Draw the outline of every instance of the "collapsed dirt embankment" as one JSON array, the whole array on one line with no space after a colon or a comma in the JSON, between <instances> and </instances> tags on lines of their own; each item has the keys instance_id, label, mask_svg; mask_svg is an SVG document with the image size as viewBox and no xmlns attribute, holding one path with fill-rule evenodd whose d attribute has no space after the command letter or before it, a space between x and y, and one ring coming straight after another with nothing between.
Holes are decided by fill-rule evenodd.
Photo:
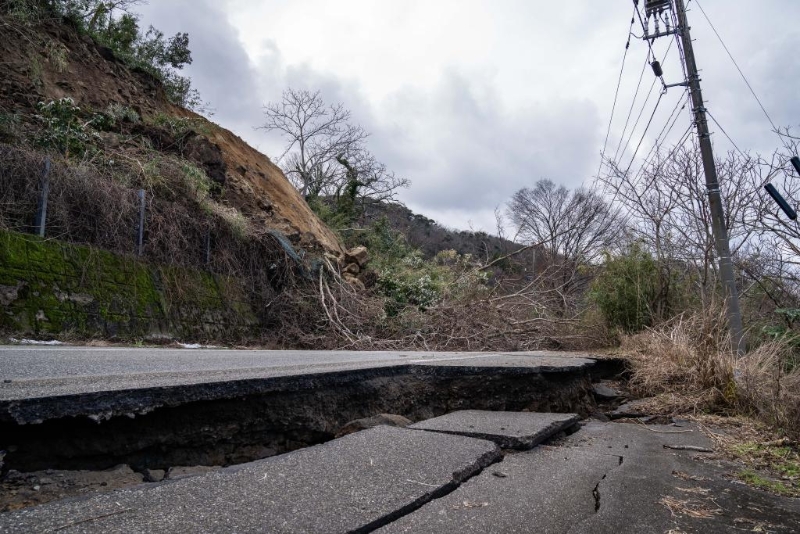
<instances>
[{"instance_id":1,"label":"collapsed dirt embankment","mask_svg":"<svg viewBox=\"0 0 800 534\"><path fill-rule=\"evenodd\" d=\"M322 223L276 165L231 132L190 111L170 104L160 82L145 72L128 68L109 49L97 44L87 35L81 35L72 27L54 22L24 27L14 20L0 13L0 55L3 59L3 75L0 81L0 112L22 123L20 130L24 130L26 122L35 127L36 104L69 97L84 111L101 112L114 105L134 110L142 122L103 133L96 143L101 158L105 152L141 160L142 143L166 154L174 153L204 169L211 179L223 188L225 204L240 211L256 228L279 231L299 247L339 255L343 251L336 235ZM25 135L7 131L6 142L13 144L26 143ZM179 132L170 131L169 125L182 120L188 127Z\"/></svg>"}]
</instances>

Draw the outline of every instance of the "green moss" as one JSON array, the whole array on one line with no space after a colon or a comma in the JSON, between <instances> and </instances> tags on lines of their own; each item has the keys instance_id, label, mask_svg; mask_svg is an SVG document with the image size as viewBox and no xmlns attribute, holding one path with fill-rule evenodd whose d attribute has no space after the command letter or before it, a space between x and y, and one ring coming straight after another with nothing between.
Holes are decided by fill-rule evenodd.
<instances>
[{"instance_id":1,"label":"green moss","mask_svg":"<svg viewBox=\"0 0 800 534\"><path fill-rule=\"evenodd\" d=\"M793 488L780 481L766 478L751 470L743 470L738 473L738 478L744 482L752 486L778 495L791 497L800 495L800 491Z\"/></svg>"},{"instance_id":2,"label":"green moss","mask_svg":"<svg viewBox=\"0 0 800 534\"><path fill-rule=\"evenodd\" d=\"M172 333L188 338L224 338L256 330L257 319L247 301L248 295L236 279L216 277L206 272L172 266L153 267L131 258L83 246L57 242L0 230L0 285L20 286L18 298L5 308L0 316L0 329L16 334L62 335L67 331L76 337L111 336L126 339L140 339L154 333Z\"/></svg>"},{"instance_id":3,"label":"green moss","mask_svg":"<svg viewBox=\"0 0 800 534\"><path fill-rule=\"evenodd\" d=\"M22 235L4 231L0 233L0 265L3 269L16 268L26 270L27 266L26 240Z\"/></svg>"}]
</instances>

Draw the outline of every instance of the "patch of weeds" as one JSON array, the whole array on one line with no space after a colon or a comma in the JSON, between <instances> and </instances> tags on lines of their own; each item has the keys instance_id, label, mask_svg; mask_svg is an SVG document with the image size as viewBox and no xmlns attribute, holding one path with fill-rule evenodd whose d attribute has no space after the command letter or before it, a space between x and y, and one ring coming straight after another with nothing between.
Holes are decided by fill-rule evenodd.
<instances>
[{"instance_id":1,"label":"patch of weeds","mask_svg":"<svg viewBox=\"0 0 800 534\"><path fill-rule=\"evenodd\" d=\"M151 158L141 167L143 176L142 182L143 188L152 190L166 185L166 180L161 171L161 158L155 155Z\"/></svg>"},{"instance_id":2,"label":"patch of weeds","mask_svg":"<svg viewBox=\"0 0 800 534\"><path fill-rule=\"evenodd\" d=\"M152 124L168 131L177 138L184 138L193 132L206 135L210 133L210 129L205 121L196 118L180 117L171 116L164 113L158 113L152 119Z\"/></svg>"},{"instance_id":3,"label":"patch of weeds","mask_svg":"<svg viewBox=\"0 0 800 534\"><path fill-rule=\"evenodd\" d=\"M10 139L16 137L21 123L21 118L19 114L7 112L0 110L0 140Z\"/></svg>"},{"instance_id":4,"label":"patch of weeds","mask_svg":"<svg viewBox=\"0 0 800 534\"><path fill-rule=\"evenodd\" d=\"M8 0L6 8L10 16L19 24L28 26L40 22L41 14L40 9L33 3L27 0Z\"/></svg>"},{"instance_id":5,"label":"patch of weeds","mask_svg":"<svg viewBox=\"0 0 800 534\"><path fill-rule=\"evenodd\" d=\"M735 458L746 463L747 467L739 473L738 478L749 484L781 495L800 496L800 452L787 440L782 439L769 442L745 441L731 444L725 449ZM758 471L763 471L782 480L773 480L760 475Z\"/></svg>"},{"instance_id":6,"label":"patch of weeds","mask_svg":"<svg viewBox=\"0 0 800 534\"><path fill-rule=\"evenodd\" d=\"M111 131L116 130L119 124L125 122L133 124L137 123L141 120L139 114L133 109L127 106L115 103L108 105L104 111L94 114L91 124L95 128L102 131Z\"/></svg>"},{"instance_id":7,"label":"patch of weeds","mask_svg":"<svg viewBox=\"0 0 800 534\"><path fill-rule=\"evenodd\" d=\"M59 73L63 73L67 71L69 66L68 59L67 61L68 49L62 44L52 40L47 42L46 47L46 52L48 61Z\"/></svg>"},{"instance_id":8,"label":"patch of weeds","mask_svg":"<svg viewBox=\"0 0 800 534\"><path fill-rule=\"evenodd\" d=\"M766 478L754 471L749 469L741 470L737 475L737 478L749 485L781 496L794 497L800 496L800 490L792 487L780 481Z\"/></svg>"},{"instance_id":9,"label":"patch of weeds","mask_svg":"<svg viewBox=\"0 0 800 534\"><path fill-rule=\"evenodd\" d=\"M201 205L204 212L211 213L221 218L230 229L232 233L236 238L241 240L247 238L250 229L248 219L236 208L229 206L224 206L207 198Z\"/></svg>"},{"instance_id":10,"label":"patch of weeds","mask_svg":"<svg viewBox=\"0 0 800 534\"><path fill-rule=\"evenodd\" d=\"M181 168L185 182L189 189L194 195L197 200L201 202L209 196L211 192L215 190L215 185L203 170L189 163L182 163Z\"/></svg>"},{"instance_id":11,"label":"patch of weeds","mask_svg":"<svg viewBox=\"0 0 800 534\"><path fill-rule=\"evenodd\" d=\"M75 155L83 155L91 143L96 140L96 135L90 128L92 121L82 122L81 117L81 110L70 97L46 102L40 102L36 107L38 113L34 116L42 125L42 129L35 135L35 143L42 147L55 149L66 156Z\"/></svg>"},{"instance_id":12,"label":"patch of weeds","mask_svg":"<svg viewBox=\"0 0 800 534\"><path fill-rule=\"evenodd\" d=\"M104 112L118 122L123 122L138 123L141 119L140 115L131 107L116 103L110 103Z\"/></svg>"},{"instance_id":13,"label":"patch of weeds","mask_svg":"<svg viewBox=\"0 0 800 534\"><path fill-rule=\"evenodd\" d=\"M30 60L29 67L30 74L30 78L35 88L41 88L43 85L43 70L41 62L37 56L33 56Z\"/></svg>"}]
</instances>

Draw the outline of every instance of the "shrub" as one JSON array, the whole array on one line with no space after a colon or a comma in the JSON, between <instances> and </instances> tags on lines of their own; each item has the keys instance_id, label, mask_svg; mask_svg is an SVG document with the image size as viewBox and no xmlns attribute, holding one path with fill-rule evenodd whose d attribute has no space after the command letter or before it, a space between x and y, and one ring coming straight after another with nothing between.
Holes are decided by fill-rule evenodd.
<instances>
[{"instance_id":1,"label":"shrub","mask_svg":"<svg viewBox=\"0 0 800 534\"><path fill-rule=\"evenodd\" d=\"M633 244L625 254L617 256L606 254L604 268L594 281L590 293L590 299L598 305L609 327L618 328L628 333L637 332L652 324L653 315L651 305L656 295L658 272L656 264L651 255L638 244Z\"/></svg>"},{"instance_id":2,"label":"shrub","mask_svg":"<svg viewBox=\"0 0 800 534\"><path fill-rule=\"evenodd\" d=\"M75 155L80 156L86 151L88 144L96 137L90 126L92 121L82 122L81 117L81 110L70 97L61 99L38 103L36 118L42 125L42 129L35 135L35 142L42 147L55 149L66 156Z\"/></svg>"}]
</instances>

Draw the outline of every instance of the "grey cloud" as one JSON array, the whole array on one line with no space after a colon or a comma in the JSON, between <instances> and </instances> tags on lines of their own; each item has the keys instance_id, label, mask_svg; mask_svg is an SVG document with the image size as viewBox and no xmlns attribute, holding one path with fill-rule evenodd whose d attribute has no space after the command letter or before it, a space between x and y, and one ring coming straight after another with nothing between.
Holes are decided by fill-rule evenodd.
<instances>
[{"instance_id":1,"label":"grey cloud","mask_svg":"<svg viewBox=\"0 0 800 534\"><path fill-rule=\"evenodd\" d=\"M187 71L202 94L216 109L214 120L233 131L273 158L281 154L281 138L253 129L263 121L262 105L278 100L287 86L321 91L327 102L341 102L353 112L354 120L372 133L368 146L391 170L412 180L413 186L399 197L415 209L446 224L464 228L469 219L488 230L493 228L491 213L495 206L504 203L515 190L543 177L575 188L596 172L621 56L631 7L575 4L550 8L519 1L508 10L496 9L499 20L518 25L530 19L532 32L544 32L549 36L530 57L532 64L545 57L557 58L558 72L541 71L541 87L532 87L529 101L503 102L492 75L448 69L423 91L409 72L408 84L377 100L356 80L311 65L290 61L266 34L258 57L249 57L225 13L226 3L207 0L160 0L141 7L144 24L151 23L168 33L189 31L194 62ZM719 5L705 0L706 7L778 125L800 124L800 102L795 97L800 71L800 61L794 52L800 45L798 32L765 35L758 28L748 29L757 14L767 21L785 11L800 14L800 4L771 2L758 3L728 2ZM778 142L769 132L769 127L699 12L693 12L693 28L708 106L741 147L764 151ZM633 40L628 65L634 79L625 78L610 145L616 146L625 114L647 49L643 42ZM557 98L546 87L570 87L569 95ZM673 51L670 76L678 79L680 66ZM657 132L667 117L658 117L652 132ZM688 117L673 132L680 134L689 124ZM520 52L520 69L525 68L526 56ZM720 131L715 142L725 145ZM738 16L724 19L725 10ZM503 80L515 80L505 71ZM246 2L239 2L237 8L247 8Z\"/></svg>"},{"instance_id":2,"label":"grey cloud","mask_svg":"<svg viewBox=\"0 0 800 534\"><path fill-rule=\"evenodd\" d=\"M594 152L599 136L599 117L593 104L583 101L536 103L526 108L511 111L506 109L492 94L491 88L455 72L448 72L439 87L432 95L405 91L389 104L390 113L398 117L402 126L404 117L408 117L408 130L403 143L397 143L385 136L380 136L376 152L383 153L388 164L397 171L410 176L415 184L403 197L411 203L431 210L452 209L490 209L505 202L516 189L529 185L539 178L549 178L575 187L591 173L597 158ZM418 117L428 117L421 123Z\"/></svg>"}]
</instances>

